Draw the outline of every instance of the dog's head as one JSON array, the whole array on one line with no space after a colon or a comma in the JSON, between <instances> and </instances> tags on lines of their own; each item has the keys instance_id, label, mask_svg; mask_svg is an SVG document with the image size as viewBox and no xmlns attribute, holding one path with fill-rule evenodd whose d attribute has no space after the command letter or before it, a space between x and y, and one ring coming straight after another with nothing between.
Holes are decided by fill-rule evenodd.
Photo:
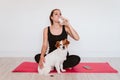
<instances>
[{"instance_id":1,"label":"dog's head","mask_svg":"<svg viewBox=\"0 0 120 80\"><path fill-rule=\"evenodd\" d=\"M55 46L58 48L65 49L67 48L70 43L67 39L63 39L65 40L57 41Z\"/></svg>"}]
</instances>

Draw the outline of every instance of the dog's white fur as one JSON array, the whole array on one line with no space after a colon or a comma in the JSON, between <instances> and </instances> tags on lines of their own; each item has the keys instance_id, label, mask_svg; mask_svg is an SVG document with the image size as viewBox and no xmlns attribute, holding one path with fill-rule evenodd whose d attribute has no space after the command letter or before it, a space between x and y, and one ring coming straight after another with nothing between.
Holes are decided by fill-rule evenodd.
<instances>
[{"instance_id":1,"label":"dog's white fur","mask_svg":"<svg viewBox=\"0 0 120 80\"><path fill-rule=\"evenodd\" d=\"M66 59L67 53L67 46L69 43L69 42L66 38L65 40L57 41L56 44L57 49L50 53L45 56L45 62L43 64L44 67L41 69L38 65L38 73L42 75L48 75L53 68L54 70L54 66L56 68L57 72L57 73L61 73L61 71L64 72L65 70L63 68L63 63Z\"/></svg>"}]
</instances>

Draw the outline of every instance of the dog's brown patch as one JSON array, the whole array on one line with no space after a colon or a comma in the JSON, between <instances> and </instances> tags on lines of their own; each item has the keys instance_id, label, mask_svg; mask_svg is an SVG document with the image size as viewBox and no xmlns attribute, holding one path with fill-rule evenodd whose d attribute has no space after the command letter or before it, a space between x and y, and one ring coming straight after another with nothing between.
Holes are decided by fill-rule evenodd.
<instances>
[{"instance_id":1,"label":"dog's brown patch","mask_svg":"<svg viewBox=\"0 0 120 80\"><path fill-rule=\"evenodd\" d=\"M57 49L60 45L60 41L57 41L55 47L57 47Z\"/></svg>"}]
</instances>

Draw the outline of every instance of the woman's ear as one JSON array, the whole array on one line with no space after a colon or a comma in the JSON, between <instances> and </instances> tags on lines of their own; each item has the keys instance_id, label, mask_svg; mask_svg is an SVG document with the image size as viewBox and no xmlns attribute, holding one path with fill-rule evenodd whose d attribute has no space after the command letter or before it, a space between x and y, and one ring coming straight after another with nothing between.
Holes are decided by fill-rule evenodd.
<instances>
[{"instance_id":1,"label":"woman's ear","mask_svg":"<svg viewBox=\"0 0 120 80\"><path fill-rule=\"evenodd\" d=\"M55 45L55 46L57 49L60 45L60 41L57 41Z\"/></svg>"},{"instance_id":2,"label":"woman's ear","mask_svg":"<svg viewBox=\"0 0 120 80\"><path fill-rule=\"evenodd\" d=\"M53 20L53 19L52 15L50 18Z\"/></svg>"}]
</instances>

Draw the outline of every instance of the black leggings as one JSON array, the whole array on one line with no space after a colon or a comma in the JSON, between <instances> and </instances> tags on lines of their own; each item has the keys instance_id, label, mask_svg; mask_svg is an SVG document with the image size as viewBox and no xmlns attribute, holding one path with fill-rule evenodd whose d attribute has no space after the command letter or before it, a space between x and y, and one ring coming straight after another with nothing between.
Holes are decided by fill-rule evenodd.
<instances>
[{"instance_id":1,"label":"black leggings","mask_svg":"<svg viewBox=\"0 0 120 80\"><path fill-rule=\"evenodd\" d=\"M80 63L81 58L79 56L75 55L67 55L67 59L64 61L63 66L64 69L73 67ZM41 54L37 54L36 56L35 54L35 60L38 64L39 63L40 57Z\"/></svg>"}]
</instances>

